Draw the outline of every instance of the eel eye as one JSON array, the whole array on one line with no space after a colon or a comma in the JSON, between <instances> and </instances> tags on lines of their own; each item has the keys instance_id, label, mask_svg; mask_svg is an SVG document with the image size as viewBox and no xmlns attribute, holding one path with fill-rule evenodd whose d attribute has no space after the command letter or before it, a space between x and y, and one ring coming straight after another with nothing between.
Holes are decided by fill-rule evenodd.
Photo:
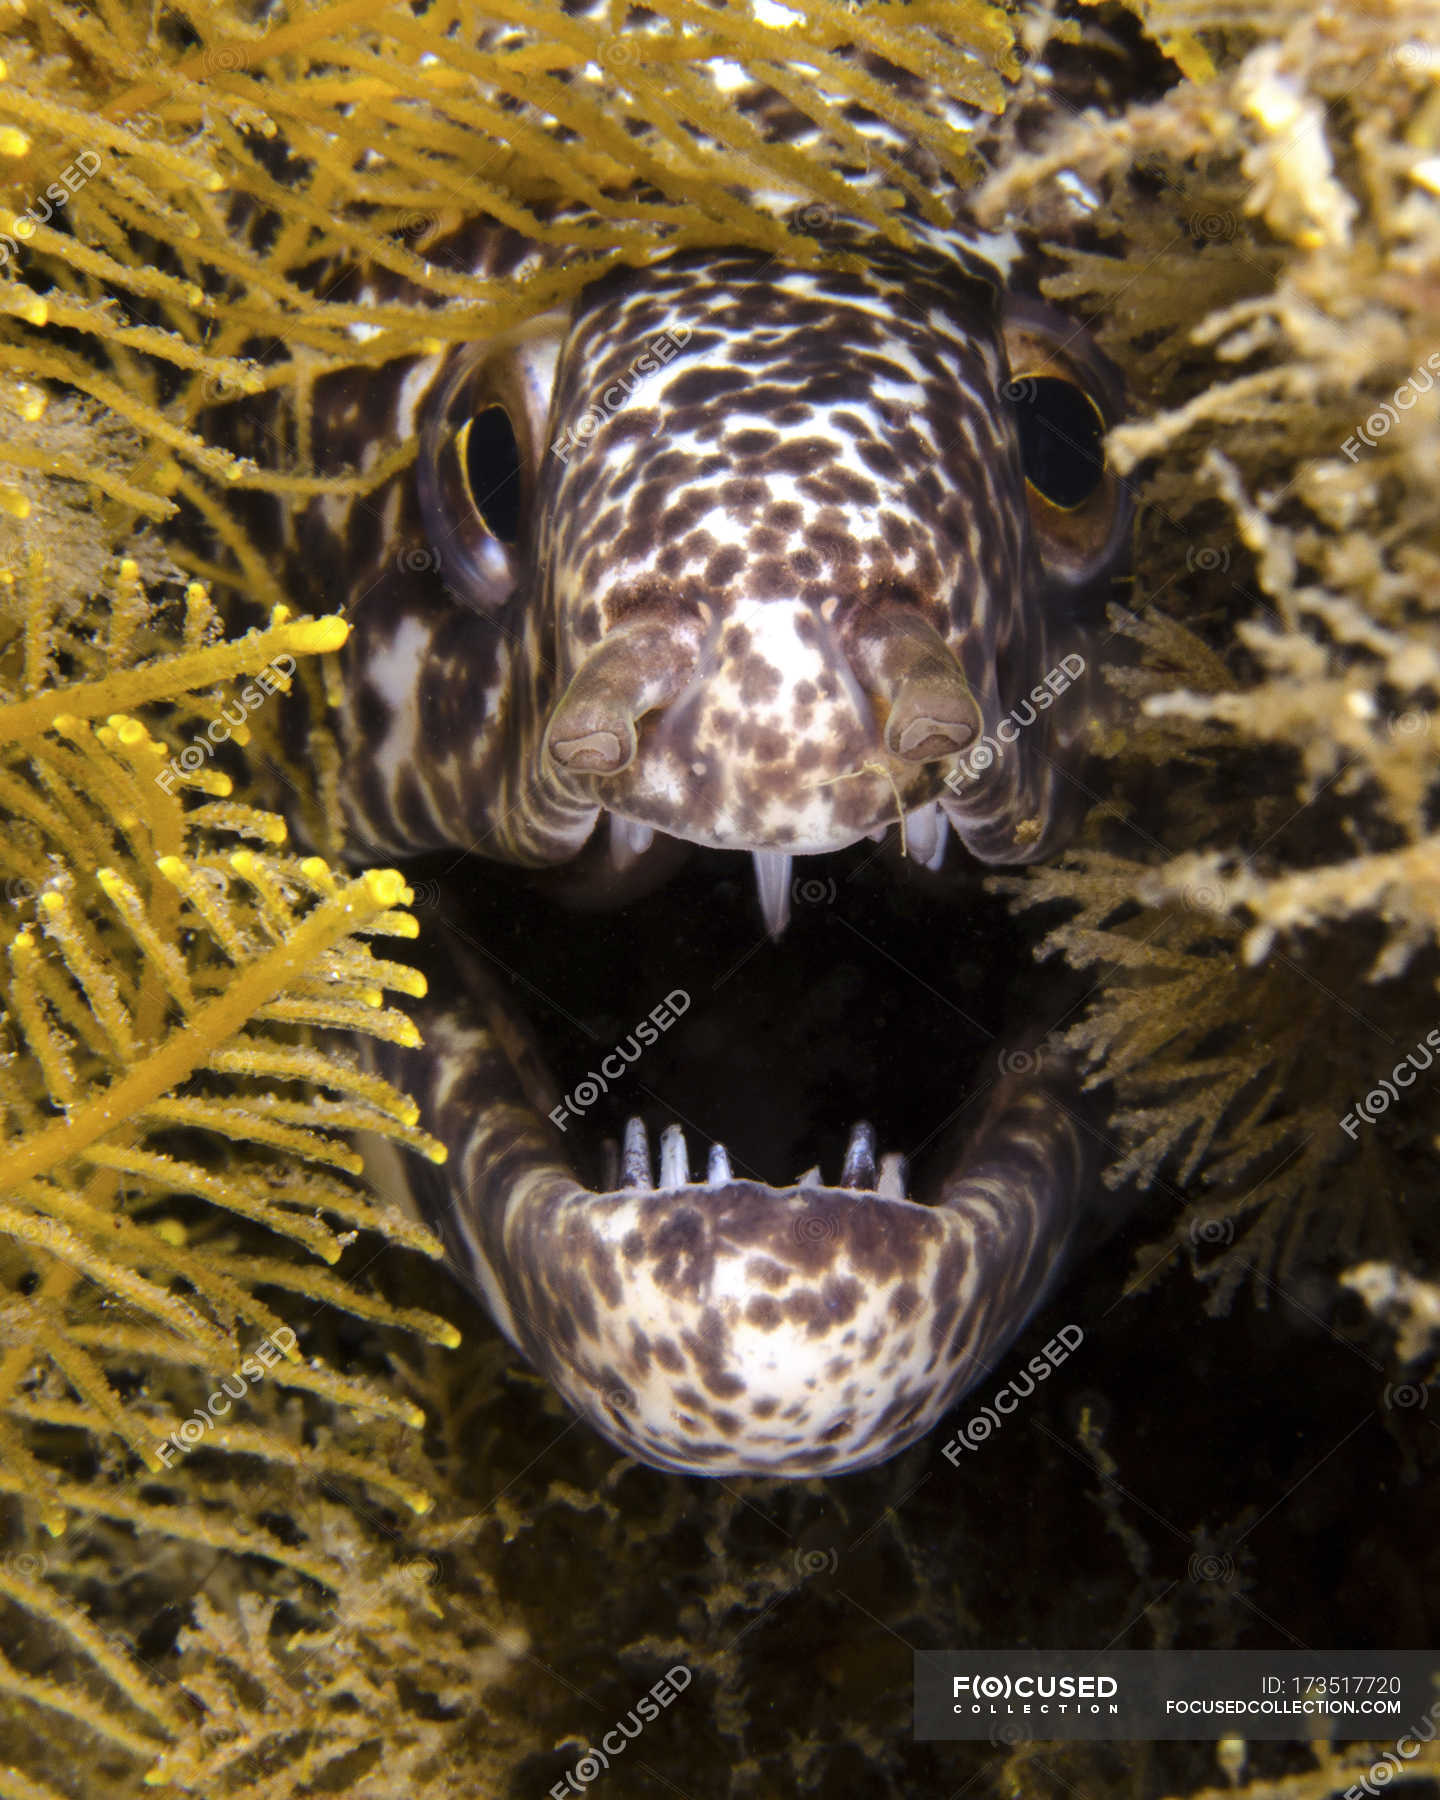
<instances>
[{"instance_id":1,"label":"eel eye","mask_svg":"<svg viewBox=\"0 0 1440 1800\"><path fill-rule=\"evenodd\" d=\"M448 592L460 602L488 612L504 604L524 572L530 558L535 492L543 470L547 422L556 361L568 322L566 315L551 313L496 338L457 350L435 379L422 407L416 488L428 543Z\"/></svg>"},{"instance_id":2,"label":"eel eye","mask_svg":"<svg viewBox=\"0 0 1440 1800\"><path fill-rule=\"evenodd\" d=\"M1105 478L1104 420L1095 403L1077 384L1054 375L1017 375L1011 385L1019 432L1022 462L1028 484L1044 501L1063 511L1071 511L1087 502Z\"/></svg>"},{"instance_id":3,"label":"eel eye","mask_svg":"<svg viewBox=\"0 0 1440 1800\"><path fill-rule=\"evenodd\" d=\"M480 525L506 547L513 548L519 540L522 520L522 466L517 436L506 409L497 402L464 422L454 436L453 449L467 498Z\"/></svg>"},{"instance_id":4,"label":"eel eye","mask_svg":"<svg viewBox=\"0 0 1440 1800\"><path fill-rule=\"evenodd\" d=\"M1003 330L1012 377L1001 390L1014 419L1033 534L1047 571L1062 584L1079 588L1120 563L1131 514L1129 496L1105 458L1105 435L1121 415L1121 386L1118 372L1076 323L1037 301L1013 297L1006 302Z\"/></svg>"}]
</instances>

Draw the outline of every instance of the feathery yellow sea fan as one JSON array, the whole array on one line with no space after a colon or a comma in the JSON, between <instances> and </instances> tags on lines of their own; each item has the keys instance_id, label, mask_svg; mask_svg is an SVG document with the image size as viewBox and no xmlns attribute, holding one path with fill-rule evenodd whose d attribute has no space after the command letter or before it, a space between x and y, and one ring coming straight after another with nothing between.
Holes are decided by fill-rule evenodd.
<instances>
[{"instance_id":1,"label":"feathery yellow sea fan","mask_svg":"<svg viewBox=\"0 0 1440 1800\"><path fill-rule=\"evenodd\" d=\"M905 241L904 210L935 216L930 171L967 172L971 152L961 104L997 113L1014 63L1012 23L1003 8L978 0L942 6L809 0L782 30L759 22L748 4L680 5L639 18L619 4L578 14L524 0L488 8L483 22L459 0L417 10L401 0L356 0L269 12L261 25L245 5L100 9L57 3L0 14L0 411L10 400L18 428L0 432L0 514L25 515L42 474L57 472L36 438L44 385L88 398L137 433L149 454L126 478L72 454L61 473L156 520L185 498L208 512L236 484L296 495L328 486L248 459L196 428L215 401L280 387L302 395L328 367L380 363L432 343L471 338L558 303L619 258L692 243L750 243L805 260L819 253L802 211L807 202L862 213L885 235ZM555 253L490 278L430 261L431 239L482 213ZM771 90L809 124L809 136L772 141L725 97L720 67ZM360 298L315 270L365 264L382 289ZM764 192L800 208L794 229L750 196ZM886 128L862 134L851 113L857 99L880 115ZM866 70L867 56L904 72L908 93Z\"/></svg>"},{"instance_id":2,"label":"feathery yellow sea fan","mask_svg":"<svg viewBox=\"0 0 1440 1800\"><path fill-rule=\"evenodd\" d=\"M384 994L420 992L420 976L374 950L372 939L414 937L405 882L392 870L340 876L319 858L287 854L285 822L232 796L230 777L209 761L218 732L178 749L161 742L136 714L166 703L223 718L213 691L227 683L229 712L278 703L299 662L343 641L344 621L273 618L268 629L136 659L151 625L133 564L121 563L104 630L68 627L45 612L43 583L10 582L9 637L0 643L0 1260L7 1298L0 1314L0 1493L27 1504L53 1535L94 1514L144 1532L288 1561L322 1584L339 1578L324 1562L206 1515L175 1471L194 1446L360 1487L417 1516L432 1496L383 1457L304 1433L282 1412L253 1424L255 1383L366 1423L372 1437L422 1423L421 1411L393 1387L301 1356L295 1299L453 1345L454 1328L425 1312L397 1308L330 1271L362 1230L434 1256L436 1241L368 1193L347 1134L360 1128L439 1156L408 1098L309 1035L330 1028L412 1041L415 1028ZM152 1690L127 1650L23 1561L0 1566L0 1597L34 1623L43 1622L165 1732L179 1730L183 1714ZM1 1663L0 1680L32 1706L67 1710L134 1755L145 1745L111 1707ZM105 1473L78 1481L72 1466L82 1444ZM205 595L191 586L191 626L205 615Z\"/></svg>"},{"instance_id":3,"label":"feathery yellow sea fan","mask_svg":"<svg viewBox=\"0 0 1440 1800\"><path fill-rule=\"evenodd\" d=\"M22 690L0 703L0 873L5 1053L0 1069L0 1203L11 1239L33 1255L43 1282L70 1286L82 1271L124 1293L138 1318L178 1335L210 1363L224 1355L237 1324L273 1331L281 1321L231 1276L209 1271L186 1247L184 1229L155 1220L156 1206L186 1194L287 1237L329 1265L338 1261L349 1231L375 1228L433 1255L435 1242L405 1219L379 1208L357 1181L360 1161L342 1134L360 1126L440 1155L417 1125L415 1104L338 1055L323 1056L301 1040L297 1027L331 1027L411 1041L415 1028L384 1001L384 991L421 992L421 977L405 965L375 956L366 938L415 935L403 879L389 870L342 879L321 860L284 854L285 822L230 798L230 776L171 754L128 709L249 676L242 703L260 703L286 686L299 658L343 641L343 620L284 620L237 640L158 657L96 679L41 686L32 680L44 623L32 616ZM95 1369L66 1351L99 1428L122 1429L155 1467L144 1430L124 1415ZM191 1149L198 1133L244 1148L231 1157ZM10 1475L36 1478L27 1458Z\"/></svg>"}]
</instances>

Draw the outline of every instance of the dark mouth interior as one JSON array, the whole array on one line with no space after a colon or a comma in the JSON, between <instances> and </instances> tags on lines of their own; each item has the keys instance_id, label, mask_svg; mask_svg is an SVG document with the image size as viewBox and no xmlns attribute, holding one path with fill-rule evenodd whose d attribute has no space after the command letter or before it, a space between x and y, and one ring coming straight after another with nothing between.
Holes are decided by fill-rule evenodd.
<instances>
[{"instance_id":1,"label":"dark mouth interior","mask_svg":"<svg viewBox=\"0 0 1440 1800\"><path fill-rule=\"evenodd\" d=\"M677 1122L685 1129L692 1179L703 1180L710 1144L724 1143L735 1175L785 1187L817 1162L826 1183L838 1184L850 1129L861 1118L874 1123L878 1151L898 1150L912 1160L909 1194L922 1200L945 1165L951 1139L972 1127L1000 1070L1000 1055L1027 1025L1043 1030L1060 1020L1083 989L1033 959L1039 915L1017 922L1005 897L985 893L982 873L950 846L951 867L934 876L898 858L894 831L884 847L866 842L830 856L795 861L792 921L778 944L765 936L748 856L694 848L658 890L616 910L576 911L554 899L554 879L474 859L438 861L412 876L422 897L441 887L440 909L451 927L482 955L536 1035L558 1092L572 1096L617 1045L628 1045L639 1021L679 988L692 1003L595 1101L568 1118L564 1139L574 1170L589 1186L602 1186L604 1138L621 1139L627 1119L638 1113L646 1122L654 1156L662 1127Z\"/></svg>"}]
</instances>

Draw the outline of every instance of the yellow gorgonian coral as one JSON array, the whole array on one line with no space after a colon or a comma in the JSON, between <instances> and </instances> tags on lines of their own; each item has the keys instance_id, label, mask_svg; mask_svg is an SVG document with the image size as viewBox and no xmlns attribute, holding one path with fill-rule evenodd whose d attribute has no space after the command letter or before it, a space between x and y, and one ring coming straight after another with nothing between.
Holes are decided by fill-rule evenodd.
<instances>
[{"instance_id":1,"label":"yellow gorgonian coral","mask_svg":"<svg viewBox=\"0 0 1440 1800\"><path fill-rule=\"evenodd\" d=\"M205 757L160 741L137 714L228 690L255 705L278 705L298 662L342 641L344 621L274 619L246 636L133 659L148 607L133 563L122 562L113 577L108 631L68 628L47 610L43 564L6 586L15 632L0 650L0 1267L0 1493L23 1501L55 1536L95 1512L212 1547L233 1535L182 1497L140 1499L136 1476L168 1477L192 1445L362 1485L416 1515L432 1507L431 1494L381 1460L329 1444L300 1445L277 1417L266 1423L186 1409L196 1374L249 1387L241 1371L379 1428L423 1423L414 1403L371 1378L305 1358L286 1296L453 1345L455 1329L431 1314L395 1307L331 1271L361 1231L437 1255L431 1236L369 1194L348 1135L358 1129L441 1155L418 1125L415 1104L357 1064L310 1041L312 1027L414 1041L414 1026L383 997L424 988L409 966L374 954L372 939L414 937L406 884L393 870L340 876L318 858L287 854L285 822L236 798L230 777ZM113 1639L26 1562L0 1567L0 1595L58 1635L166 1733L180 1730L182 1716ZM20 1698L70 1711L132 1755L159 1750L101 1700L69 1699L17 1668L7 1678ZM70 1465L82 1441L113 1468L112 1479L77 1483ZM207 610L204 591L191 586L191 616ZM332 1579L312 1556L313 1578Z\"/></svg>"},{"instance_id":2,"label":"yellow gorgonian coral","mask_svg":"<svg viewBox=\"0 0 1440 1800\"><path fill-rule=\"evenodd\" d=\"M325 1026L414 1042L414 1026L384 1003L384 989L423 992L422 979L404 964L375 957L366 938L415 935L403 880L391 870L341 878L320 859L285 854L285 822L235 799L225 772L172 754L129 709L253 676L252 697L278 693L297 661L343 640L343 620L284 620L235 640L160 656L96 679L37 686L37 645L64 652L37 605L28 613L20 694L0 702L0 879L8 904L0 916L5 1052L0 1069L0 1206L14 1245L31 1254L47 1301L36 1337L86 1397L90 1429L118 1431L155 1468L162 1466L148 1444L163 1422L126 1413L110 1393L100 1367L65 1342L63 1301L83 1275L126 1299L137 1320L184 1343L210 1366L236 1360L238 1328L273 1333L283 1321L253 1288L195 1254L170 1203L187 1194L281 1234L332 1266L354 1229L376 1229L434 1255L433 1240L368 1197L346 1133L360 1127L441 1154L417 1127L415 1105L345 1057L320 1055L295 1029ZM10 1489L45 1500L52 1480L19 1445L5 1475ZM303 1263L266 1262L265 1283L308 1291ZM179 1150L199 1133L237 1148L223 1156ZM404 1321L445 1342L451 1328L418 1316ZM386 1409L391 1401L359 1384L352 1401ZM83 654L100 665L114 648L102 640ZM133 588L136 571L122 564L118 585Z\"/></svg>"}]
</instances>

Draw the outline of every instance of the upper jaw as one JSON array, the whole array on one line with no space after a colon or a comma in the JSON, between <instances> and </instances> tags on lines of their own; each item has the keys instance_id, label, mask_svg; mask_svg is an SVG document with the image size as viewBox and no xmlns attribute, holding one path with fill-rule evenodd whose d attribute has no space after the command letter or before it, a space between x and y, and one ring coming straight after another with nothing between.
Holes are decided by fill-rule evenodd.
<instances>
[{"instance_id":1,"label":"upper jaw","mask_svg":"<svg viewBox=\"0 0 1440 1800\"><path fill-rule=\"evenodd\" d=\"M769 935L778 941L788 924L792 897L797 877L794 871L794 856L818 853L805 847L761 848L746 845L753 859L759 909ZM944 864L950 824L940 802L932 799L900 815L900 840L903 854L930 871L938 870ZM613 866L622 872L653 847L656 827L612 810L609 817L609 854ZM822 845L820 852L845 848L867 835L878 841L886 836L894 821L893 816L868 831L846 835L842 843Z\"/></svg>"}]
</instances>

